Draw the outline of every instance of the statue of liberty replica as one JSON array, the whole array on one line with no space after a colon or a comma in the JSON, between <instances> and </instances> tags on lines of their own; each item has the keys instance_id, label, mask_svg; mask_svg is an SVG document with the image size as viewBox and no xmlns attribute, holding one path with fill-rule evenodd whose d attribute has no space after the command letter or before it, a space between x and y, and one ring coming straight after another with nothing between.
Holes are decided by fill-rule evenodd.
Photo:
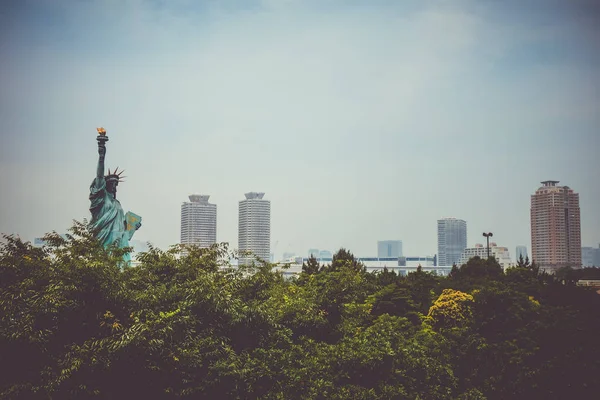
<instances>
[{"instance_id":1,"label":"statue of liberty replica","mask_svg":"<svg viewBox=\"0 0 600 400\"><path fill-rule=\"evenodd\" d=\"M107 175L104 175L105 166L106 144L108 140L104 128L97 128L98 134L97 140L98 144L99 161L97 167L96 176L90 187L90 193L89 197L91 202L90 209L92 216L89 226L97 239L102 243L105 248L115 244L120 248L128 247L130 241L136 230L141 227L141 217L131 212L124 213L120 203L116 197L118 183L122 182L122 176L123 171L118 172L118 167L114 169L112 174L109 168ZM131 258L129 254L124 255L124 261L128 263Z\"/></svg>"}]
</instances>

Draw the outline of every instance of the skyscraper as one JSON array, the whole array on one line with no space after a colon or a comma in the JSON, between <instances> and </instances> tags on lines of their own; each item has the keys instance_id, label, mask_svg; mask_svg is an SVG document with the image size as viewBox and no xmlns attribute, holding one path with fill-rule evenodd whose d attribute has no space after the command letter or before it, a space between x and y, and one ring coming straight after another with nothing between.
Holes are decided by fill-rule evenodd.
<instances>
[{"instance_id":1,"label":"skyscraper","mask_svg":"<svg viewBox=\"0 0 600 400\"><path fill-rule=\"evenodd\" d=\"M387 240L385 241L378 241L377 243L378 249L377 254L378 258L397 258L403 256L402 249L402 240Z\"/></svg>"},{"instance_id":2,"label":"skyscraper","mask_svg":"<svg viewBox=\"0 0 600 400\"><path fill-rule=\"evenodd\" d=\"M557 269L565 266L580 267L582 263L579 195L567 186L556 186L560 181L544 181L539 189L531 196L531 230L532 258L540 268L549 272L553 272Z\"/></svg>"},{"instance_id":3,"label":"skyscraper","mask_svg":"<svg viewBox=\"0 0 600 400\"><path fill-rule=\"evenodd\" d=\"M522 255L523 260L525 260L528 256L527 247L523 245L517 245L516 248L515 257L516 255L516 261L518 261Z\"/></svg>"},{"instance_id":4,"label":"skyscraper","mask_svg":"<svg viewBox=\"0 0 600 400\"><path fill-rule=\"evenodd\" d=\"M263 199L265 193L250 192L245 194L246 199L239 202L239 223L238 236L239 252L250 251L255 256L267 262L270 258L270 201ZM253 256L241 256L239 260L239 264L248 264L255 260Z\"/></svg>"},{"instance_id":5,"label":"skyscraper","mask_svg":"<svg viewBox=\"0 0 600 400\"><path fill-rule=\"evenodd\" d=\"M437 265L442 266L449 266L459 262L461 255L467 246L467 228L466 221L454 218L444 218L437 221L438 227L438 246Z\"/></svg>"},{"instance_id":6,"label":"skyscraper","mask_svg":"<svg viewBox=\"0 0 600 400\"><path fill-rule=\"evenodd\" d=\"M216 226L217 206L208 202L210 195L204 195L194 194L189 196L190 202L184 202L181 206L181 244L192 245L196 245L203 248L209 247L216 242Z\"/></svg>"}]
</instances>

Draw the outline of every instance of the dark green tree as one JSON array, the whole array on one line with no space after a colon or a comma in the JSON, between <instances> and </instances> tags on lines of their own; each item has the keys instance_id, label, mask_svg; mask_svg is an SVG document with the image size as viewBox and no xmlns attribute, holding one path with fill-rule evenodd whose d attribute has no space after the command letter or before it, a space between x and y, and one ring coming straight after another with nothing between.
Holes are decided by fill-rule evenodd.
<instances>
[{"instance_id":1,"label":"dark green tree","mask_svg":"<svg viewBox=\"0 0 600 400\"><path fill-rule=\"evenodd\" d=\"M579 275L578 271L569 266L567 266L558 269L555 274L555 278L560 282L566 285L575 285L579 279Z\"/></svg>"},{"instance_id":2,"label":"dark green tree","mask_svg":"<svg viewBox=\"0 0 600 400\"><path fill-rule=\"evenodd\" d=\"M332 272L341 270L343 268L348 268L357 271L365 271L365 268L363 264L359 262L351 252L341 247L332 257L332 262L329 269Z\"/></svg>"},{"instance_id":3,"label":"dark green tree","mask_svg":"<svg viewBox=\"0 0 600 400\"><path fill-rule=\"evenodd\" d=\"M444 278L419 270L405 277L386 270L370 275L348 250L338 252L333 263L317 272L315 262L296 279L287 280L268 263L234 268L227 262L232 255L223 244L204 249L175 246L165 251L152 247L138 258L139 266L122 269L122 249L101 247L83 224L75 224L66 239L54 234L46 235L47 244L40 249L11 236L0 248L0 353L3 368L0 374L0 399L94 398L293 399L532 399L594 399L600 391L600 347L596 343L600 326L600 297L595 290L571 284L577 279L596 276L597 269L565 270L558 277L542 274L525 260L504 273L495 260L473 259Z\"/></svg>"},{"instance_id":4,"label":"dark green tree","mask_svg":"<svg viewBox=\"0 0 600 400\"><path fill-rule=\"evenodd\" d=\"M303 262L302 269L303 272L309 275L314 274L319 272L320 266L316 258L312 254L306 262Z\"/></svg>"},{"instance_id":5,"label":"dark green tree","mask_svg":"<svg viewBox=\"0 0 600 400\"><path fill-rule=\"evenodd\" d=\"M522 253L521 255L520 253L519 258L517 261L517 267L525 268L529 267L529 260L527 255L525 259L524 260Z\"/></svg>"}]
</instances>

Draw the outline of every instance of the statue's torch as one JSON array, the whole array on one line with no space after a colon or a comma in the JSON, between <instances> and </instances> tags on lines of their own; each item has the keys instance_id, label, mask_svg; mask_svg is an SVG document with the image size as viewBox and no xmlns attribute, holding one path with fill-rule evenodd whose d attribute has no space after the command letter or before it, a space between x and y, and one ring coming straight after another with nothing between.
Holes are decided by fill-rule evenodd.
<instances>
[{"instance_id":1,"label":"statue's torch","mask_svg":"<svg viewBox=\"0 0 600 400\"><path fill-rule=\"evenodd\" d=\"M106 131L104 128L100 127L101 128L97 128L97 130L98 134L97 139L99 146L105 146L105 144L109 139L106 135Z\"/></svg>"}]
</instances>

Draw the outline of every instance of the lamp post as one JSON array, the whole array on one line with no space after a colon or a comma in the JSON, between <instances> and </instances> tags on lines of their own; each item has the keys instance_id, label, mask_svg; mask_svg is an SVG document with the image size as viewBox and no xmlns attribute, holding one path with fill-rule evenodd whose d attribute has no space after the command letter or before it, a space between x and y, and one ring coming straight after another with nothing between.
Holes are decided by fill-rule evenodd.
<instances>
[{"instance_id":1,"label":"lamp post","mask_svg":"<svg viewBox=\"0 0 600 400\"><path fill-rule=\"evenodd\" d=\"M485 233L484 231L483 235L487 240L487 259L489 259L489 249L490 251L489 244L489 238L493 236L493 233L489 232L490 233Z\"/></svg>"}]
</instances>

